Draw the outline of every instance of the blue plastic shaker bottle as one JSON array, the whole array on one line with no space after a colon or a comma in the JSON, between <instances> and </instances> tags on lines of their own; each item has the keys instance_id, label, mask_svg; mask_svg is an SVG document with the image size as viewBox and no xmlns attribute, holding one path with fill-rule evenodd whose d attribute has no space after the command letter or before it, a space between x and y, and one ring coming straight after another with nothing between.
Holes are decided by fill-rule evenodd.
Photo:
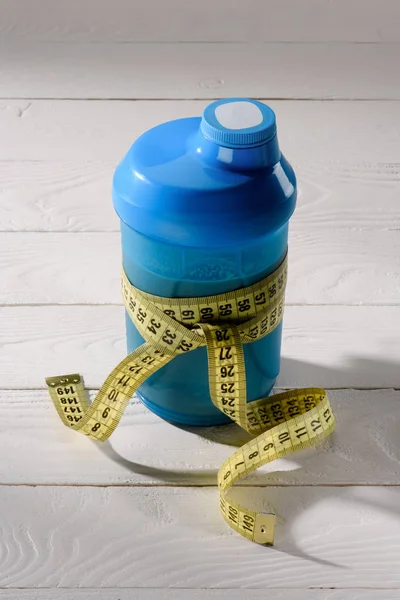
<instances>
[{"instance_id":1,"label":"blue plastic shaker bottle","mask_svg":"<svg viewBox=\"0 0 400 600\"><path fill-rule=\"evenodd\" d=\"M244 98L233 98L216 101L207 106L202 117L184 118L164 123L149 130L137 139L115 171L113 186L114 207L120 218L124 269L132 284L143 291L163 297L192 297L212 295L251 285L275 270L286 255L288 232L288 221L294 210L296 201L296 179L292 168L279 151L274 112L262 102ZM209 393L207 355L206 347L179 355L148 379L139 389L139 397L149 409L167 420L181 424L205 426L226 423L230 420L212 404ZM270 393L280 369L281 325L264 338L244 346L248 402L266 396ZM126 315L128 353L145 342Z\"/></svg>"}]
</instances>

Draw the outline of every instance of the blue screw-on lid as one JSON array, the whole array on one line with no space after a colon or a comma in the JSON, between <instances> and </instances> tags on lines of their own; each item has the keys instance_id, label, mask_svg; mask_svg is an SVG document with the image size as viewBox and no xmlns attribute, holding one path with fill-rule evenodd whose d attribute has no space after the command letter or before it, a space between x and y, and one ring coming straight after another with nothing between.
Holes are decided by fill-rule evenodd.
<instances>
[{"instance_id":1,"label":"blue screw-on lid","mask_svg":"<svg viewBox=\"0 0 400 600\"><path fill-rule=\"evenodd\" d=\"M201 131L206 138L220 145L232 148L245 148L262 144L272 139L276 134L276 123L275 114L271 108L256 100L245 98L230 98L216 101L207 106L203 112L201 124Z\"/></svg>"},{"instance_id":2,"label":"blue screw-on lid","mask_svg":"<svg viewBox=\"0 0 400 600\"><path fill-rule=\"evenodd\" d=\"M143 133L135 142L116 170L113 183L113 197L115 209L120 217L129 227L146 236L172 244L188 247L219 247L246 244L280 228L290 217L295 207L296 197L296 180L293 170L279 150L274 113L268 106L254 100L235 98L213 102L206 108L202 117L183 118L161 124Z\"/></svg>"}]
</instances>

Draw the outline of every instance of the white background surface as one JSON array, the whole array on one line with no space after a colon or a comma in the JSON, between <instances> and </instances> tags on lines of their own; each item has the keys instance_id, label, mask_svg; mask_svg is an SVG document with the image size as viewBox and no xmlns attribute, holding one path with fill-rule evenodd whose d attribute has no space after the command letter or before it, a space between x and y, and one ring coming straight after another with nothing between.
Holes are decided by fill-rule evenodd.
<instances>
[{"instance_id":1,"label":"white background surface","mask_svg":"<svg viewBox=\"0 0 400 600\"><path fill-rule=\"evenodd\" d=\"M0 599L53 600L186 600L264 600L400 599L400 155L400 4L395 0L270 0L137 1L127 0L0 0ZM281 147L299 174L299 199L290 234L290 277L285 314L281 387L317 385L328 387L338 422L337 432L324 444L260 470L242 483L235 496L259 506L272 503L279 515L275 548L252 545L232 532L219 516L215 483L218 465L247 436L234 426L188 432L164 423L133 400L121 425L108 444L98 445L62 427L44 389L44 376L79 371L94 391L125 352L123 311L118 290L120 259L118 224L110 199L111 173L136 136L163 120L200 114L208 99L233 95L251 96L266 100L277 113Z\"/></svg>"}]
</instances>

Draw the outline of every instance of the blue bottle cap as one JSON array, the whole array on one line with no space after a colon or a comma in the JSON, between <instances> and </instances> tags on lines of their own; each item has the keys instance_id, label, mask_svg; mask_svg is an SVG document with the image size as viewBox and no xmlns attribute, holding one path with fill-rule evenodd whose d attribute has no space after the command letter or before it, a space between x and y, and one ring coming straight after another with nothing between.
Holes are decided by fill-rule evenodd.
<instances>
[{"instance_id":1,"label":"blue bottle cap","mask_svg":"<svg viewBox=\"0 0 400 600\"><path fill-rule=\"evenodd\" d=\"M265 143L273 138L276 134L276 123L275 114L272 109L259 101L246 98L230 98L216 101L207 106L202 114L201 131L205 137L219 145L231 148L247 148Z\"/></svg>"},{"instance_id":2,"label":"blue bottle cap","mask_svg":"<svg viewBox=\"0 0 400 600\"><path fill-rule=\"evenodd\" d=\"M279 229L291 216L296 204L296 180L293 170L279 151L274 112L260 101L238 98L212 102L205 110L203 116L179 119L158 125L142 134L135 142L115 171L113 186L114 206L119 216L129 227L146 236L169 244L190 247L218 247L245 244Z\"/></svg>"}]
</instances>

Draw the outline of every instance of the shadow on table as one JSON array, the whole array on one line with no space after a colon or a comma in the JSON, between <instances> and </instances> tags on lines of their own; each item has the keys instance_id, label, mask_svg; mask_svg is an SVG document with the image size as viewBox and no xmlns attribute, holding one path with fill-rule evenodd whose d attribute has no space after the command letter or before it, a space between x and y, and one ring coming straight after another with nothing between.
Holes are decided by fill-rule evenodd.
<instances>
[{"instance_id":1,"label":"shadow on table","mask_svg":"<svg viewBox=\"0 0 400 600\"><path fill-rule=\"evenodd\" d=\"M388 381L384 387L400 387L400 364L380 359L351 358L343 370L328 368L296 360L283 358L280 380L283 387L286 379L300 384L296 387L317 386L331 388L342 388L351 387L361 389L380 388L372 382ZM163 482L172 484L176 483L186 487L199 487L217 484L217 469L191 470L189 479L186 473L183 483L182 470L174 470L162 469L134 462L120 456L108 442L97 445L100 451L110 459L134 473L156 478ZM304 553L293 540L291 531L298 517L305 511L300 502L291 505L290 517L282 523L278 513L277 524L277 539L273 550L325 565L341 568L349 568ZM243 446L252 437L235 424L216 427L199 428L181 427L183 429L213 442L235 447ZM349 491L352 485L336 486L323 485L315 487L318 502L330 498L349 500ZM358 502L375 506L380 509L400 516L400 507L394 502L374 502L358 499ZM287 494L291 493L296 485L278 486L271 484L270 488L287 487ZM265 494L266 486L259 486L255 496ZM237 486L233 494L242 495L246 488ZM172 423L170 427L180 427ZM304 468L300 466L297 473ZM334 447L334 433L332 441ZM301 457L298 461L301 466Z\"/></svg>"}]
</instances>

